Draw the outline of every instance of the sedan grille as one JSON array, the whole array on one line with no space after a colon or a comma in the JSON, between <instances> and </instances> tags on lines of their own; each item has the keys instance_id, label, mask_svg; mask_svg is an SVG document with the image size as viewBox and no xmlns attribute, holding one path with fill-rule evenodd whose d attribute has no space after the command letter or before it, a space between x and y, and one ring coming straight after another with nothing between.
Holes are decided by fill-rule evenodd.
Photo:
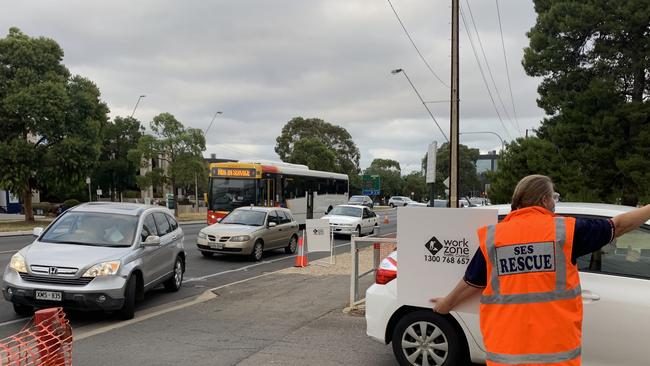
<instances>
[{"instance_id":1,"label":"sedan grille","mask_svg":"<svg viewBox=\"0 0 650 366\"><path fill-rule=\"evenodd\" d=\"M32 282L45 283L52 284L69 285L84 286L91 282L95 278L89 277L74 278L68 277L54 277L38 276L32 275L25 273L20 273L21 278L25 281Z\"/></svg>"},{"instance_id":2,"label":"sedan grille","mask_svg":"<svg viewBox=\"0 0 650 366\"><path fill-rule=\"evenodd\" d=\"M212 242L226 242L231 238L228 236L224 236L220 237L213 235L208 235L208 240Z\"/></svg>"}]
</instances>

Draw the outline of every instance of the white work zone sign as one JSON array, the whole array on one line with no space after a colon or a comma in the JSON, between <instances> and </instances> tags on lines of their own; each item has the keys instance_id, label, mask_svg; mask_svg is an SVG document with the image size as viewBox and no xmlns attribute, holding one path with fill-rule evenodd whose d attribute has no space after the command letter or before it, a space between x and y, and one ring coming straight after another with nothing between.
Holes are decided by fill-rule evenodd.
<instances>
[{"instance_id":1,"label":"white work zone sign","mask_svg":"<svg viewBox=\"0 0 650 366\"><path fill-rule=\"evenodd\" d=\"M498 211L490 209L444 208L399 207L397 211L397 233L399 274L397 278L397 296L401 304L424 307L431 307L430 298L447 296L464 275L466 268L479 246L477 231L481 226L496 224L498 219ZM478 312L478 303L467 303L454 310Z\"/></svg>"}]
</instances>

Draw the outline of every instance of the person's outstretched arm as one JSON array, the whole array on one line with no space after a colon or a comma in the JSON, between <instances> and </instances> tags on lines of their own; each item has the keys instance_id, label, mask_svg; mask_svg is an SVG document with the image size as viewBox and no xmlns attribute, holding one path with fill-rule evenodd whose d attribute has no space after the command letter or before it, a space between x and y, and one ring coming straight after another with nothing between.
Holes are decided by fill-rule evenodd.
<instances>
[{"instance_id":1,"label":"person's outstretched arm","mask_svg":"<svg viewBox=\"0 0 650 366\"><path fill-rule=\"evenodd\" d=\"M612 221L615 227L615 237L618 237L641 226L646 221L650 220L650 205L646 205L646 206L618 215L612 218Z\"/></svg>"}]
</instances>

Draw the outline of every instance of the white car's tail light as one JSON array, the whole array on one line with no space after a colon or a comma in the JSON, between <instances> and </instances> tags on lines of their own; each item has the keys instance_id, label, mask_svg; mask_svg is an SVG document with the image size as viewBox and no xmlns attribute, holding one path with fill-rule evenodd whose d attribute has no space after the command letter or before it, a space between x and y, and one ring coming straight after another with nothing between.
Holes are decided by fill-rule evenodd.
<instances>
[{"instance_id":1,"label":"white car's tail light","mask_svg":"<svg viewBox=\"0 0 650 366\"><path fill-rule=\"evenodd\" d=\"M379 267L376 271L375 279L375 283L383 285L388 283L397 277L397 269L396 252L393 252L386 258L382 260Z\"/></svg>"}]
</instances>

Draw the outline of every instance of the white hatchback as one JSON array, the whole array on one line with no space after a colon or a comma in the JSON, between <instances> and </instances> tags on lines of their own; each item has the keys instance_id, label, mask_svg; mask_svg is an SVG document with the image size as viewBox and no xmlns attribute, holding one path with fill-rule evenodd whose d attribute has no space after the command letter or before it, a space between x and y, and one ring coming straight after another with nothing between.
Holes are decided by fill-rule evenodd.
<instances>
[{"instance_id":1,"label":"white hatchback","mask_svg":"<svg viewBox=\"0 0 650 366\"><path fill-rule=\"evenodd\" d=\"M584 311L582 361L586 366L635 366L648 364L645 347L650 336L650 244L650 220L640 228L624 235L598 251L578 258L577 263L580 273ZM397 296L397 255L394 251L388 258L384 259L376 273L376 283L366 291L366 319L368 336L386 344L391 343L396 358L401 365L462 365L468 361L485 363L485 352L479 327L478 313L452 312L445 316L433 313L431 309L414 307L398 303ZM593 218L610 218L633 208L622 206L582 203L559 203L556 208L557 213L566 216ZM509 211L509 205L486 206L499 211L499 218L504 217ZM440 279L455 282L457 278L450 279Z\"/></svg>"}]
</instances>

